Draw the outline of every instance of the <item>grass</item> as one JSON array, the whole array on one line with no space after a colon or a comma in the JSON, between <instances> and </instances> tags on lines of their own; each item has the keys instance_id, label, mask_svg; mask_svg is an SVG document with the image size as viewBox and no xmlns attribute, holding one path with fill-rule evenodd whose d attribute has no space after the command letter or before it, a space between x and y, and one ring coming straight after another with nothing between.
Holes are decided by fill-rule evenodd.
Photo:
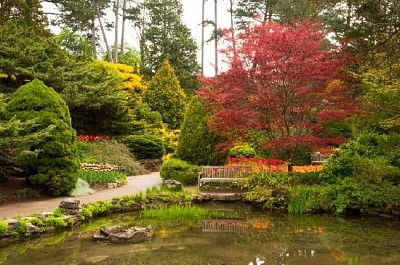
<instances>
[{"instance_id":1,"label":"grass","mask_svg":"<svg viewBox=\"0 0 400 265\"><path fill-rule=\"evenodd\" d=\"M108 183L118 182L122 184L126 184L126 175L122 173L115 171L91 171L79 170L78 177L84 180L90 184L91 185L105 185Z\"/></svg>"},{"instance_id":2,"label":"grass","mask_svg":"<svg viewBox=\"0 0 400 265\"><path fill-rule=\"evenodd\" d=\"M201 208L195 205L186 205L182 206L176 205L171 206L162 206L158 208L152 209L144 209L141 214L141 217L145 219L170 220L186 220L188 219L192 221L194 220L211 219L219 218L224 217L223 213L213 210L209 210Z\"/></svg>"},{"instance_id":3,"label":"grass","mask_svg":"<svg viewBox=\"0 0 400 265\"><path fill-rule=\"evenodd\" d=\"M143 174L147 172L131 154L126 146L114 140L108 140L104 141L85 142L77 141L77 152L81 162L84 163L107 163L118 166L123 173L129 176Z\"/></svg>"}]
</instances>

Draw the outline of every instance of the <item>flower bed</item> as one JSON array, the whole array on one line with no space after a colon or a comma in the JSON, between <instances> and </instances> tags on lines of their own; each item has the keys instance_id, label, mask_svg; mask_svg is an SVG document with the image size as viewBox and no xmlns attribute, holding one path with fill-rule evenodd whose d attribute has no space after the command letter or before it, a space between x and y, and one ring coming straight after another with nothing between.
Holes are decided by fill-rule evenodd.
<instances>
[{"instance_id":1,"label":"flower bed","mask_svg":"<svg viewBox=\"0 0 400 265\"><path fill-rule=\"evenodd\" d=\"M274 172L288 172L288 167L285 161L278 159L273 159L251 158L229 158L228 162L229 162L227 166L250 166L253 172L259 172L263 171ZM321 171L324 165L307 165L305 166L293 166L293 172L297 172L304 173Z\"/></svg>"},{"instance_id":2,"label":"flower bed","mask_svg":"<svg viewBox=\"0 0 400 265\"><path fill-rule=\"evenodd\" d=\"M95 141L110 140L111 138L110 136L106 135L77 135L76 137L77 141L81 141L88 142Z\"/></svg>"}]
</instances>

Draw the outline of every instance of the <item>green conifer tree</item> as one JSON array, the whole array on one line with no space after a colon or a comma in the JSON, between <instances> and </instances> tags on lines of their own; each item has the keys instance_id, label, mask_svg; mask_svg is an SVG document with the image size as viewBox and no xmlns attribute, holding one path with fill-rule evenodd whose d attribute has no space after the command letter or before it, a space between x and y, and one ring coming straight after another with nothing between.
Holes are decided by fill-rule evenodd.
<instances>
[{"instance_id":1,"label":"green conifer tree","mask_svg":"<svg viewBox=\"0 0 400 265\"><path fill-rule=\"evenodd\" d=\"M181 87L173 69L167 59L165 60L161 67L150 81L147 89L144 94L144 99L153 111L158 111L162 116L163 122L167 123L170 129L175 129L179 128L184 116L186 102L186 97L185 93Z\"/></svg>"},{"instance_id":2,"label":"green conifer tree","mask_svg":"<svg viewBox=\"0 0 400 265\"><path fill-rule=\"evenodd\" d=\"M209 129L207 124L209 120L209 116L203 105L203 102L196 96L194 96L188 106L182 126L176 153L179 158L192 164L201 165L221 165L226 162L227 154L223 152L219 152L216 150L216 146L221 139L213 134Z\"/></svg>"},{"instance_id":3,"label":"green conifer tree","mask_svg":"<svg viewBox=\"0 0 400 265\"><path fill-rule=\"evenodd\" d=\"M29 133L33 133L44 129L51 125L55 126L54 131L49 135L40 139L37 143L30 146L30 151L36 154L25 159L21 163L27 176L27 180L32 184L44 186L51 195L61 195L66 194L75 186L77 179L77 171L79 167L78 161L75 154L75 131L71 126L71 120L68 108L66 104L63 100L53 89L46 86L40 80L34 80L18 89L6 106L6 110L10 117L14 117L22 122L32 120L36 120L38 125L33 128Z\"/></svg>"}]
</instances>

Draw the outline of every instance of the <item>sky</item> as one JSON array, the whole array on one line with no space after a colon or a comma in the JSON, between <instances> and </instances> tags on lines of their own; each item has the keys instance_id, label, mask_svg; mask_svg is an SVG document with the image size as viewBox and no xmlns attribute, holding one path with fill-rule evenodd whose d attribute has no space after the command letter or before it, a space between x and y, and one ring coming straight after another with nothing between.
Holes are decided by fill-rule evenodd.
<instances>
[{"instance_id":1,"label":"sky","mask_svg":"<svg viewBox=\"0 0 400 265\"><path fill-rule=\"evenodd\" d=\"M200 27L202 12L202 0L181 0L184 10L182 20L185 25L191 30L193 38L196 40L198 48L198 63L201 64L201 25ZM218 28L230 28L230 16L228 11L229 5L229 0L218 0ZM214 67L214 43L212 42L205 44L205 61L204 66L205 70L204 74L207 76L214 76L215 72ZM139 42L133 28L129 28L126 32L126 41L129 46L137 48L139 47ZM214 20L214 0L207 0L205 7L205 19ZM110 44L114 43L114 31L107 32L107 37ZM205 40L209 39L212 33L212 27L207 27L205 31ZM54 10L51 4L44 3L44 11L50 11ZM56 34L60 32L60 29L56 27L51 27L51 30ZM220 55L219 62L219 66L223 66ZM113 21L113 15L110 13L110 20Z\"/></svg>"},{"instance_id":2,"label":"sky","mask_svg":"<svg viewBox=\"0 0 400 265\"><path fill-rule=\"evenodd\" d=\"M201 62L201 25L200 27L202 12L202 0L181 0L183 7L184 11L182 20L188 27L192 31L192 35L197 42L199 48L198 55L198 59L199 65ZM218 0L218 28L230 28L230 15L228 11L229 7L229 0ZM214 44L215 43L211 42L205 45L205 76L212 76L215 74L214 65ZM205 19L214 20L214 0L207 0L205 8ZM211 27L207 27L205 33L205 40L209 39L212 33ZM220 66L223 66L222 62L218 62ZM219 56L219 61L221 61L221 56Z\"/></svg>"}]
</instances>

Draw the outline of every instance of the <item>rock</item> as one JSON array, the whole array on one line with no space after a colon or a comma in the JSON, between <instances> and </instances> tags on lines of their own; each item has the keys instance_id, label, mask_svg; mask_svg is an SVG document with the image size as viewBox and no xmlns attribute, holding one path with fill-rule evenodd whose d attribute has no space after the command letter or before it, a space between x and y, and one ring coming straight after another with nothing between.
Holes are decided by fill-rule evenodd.
<instances>
[{"instance_id":1,"label":"rock","mask_svg":"<svg viewBox=\"0 0 400 265\"><path fill-rule=\"evenodd\" d=\"M206 195L196 194L191 194L192 198L192 201L195 202L199 203L209 201L211 200L211 197L209 195L205 194Z\"/></svg>"},{"instance_id":2,"label":"rock","mask_svg":"<svg viewBox=\"0 0 400 265\"><path fill-rule=\"evenodd\" d=\"M38 217L41 221L44 221L45 219L53 214L53 212L43 212L39 214Z\"/></svg>"},{"instance_id":3,"label":"rock","mask_svg":"<svg viewBox=\"0 0 400 265\"><path fill-rule=\"evenodd\" d=\"M118 183L107 183L107 188L110 189L114 189L118 187Z\"/></svg>"},{"instance_id":4,"label":"rock","mask_svg":"<svg viewBox=\"0 0 400 265\"><path fill-rule=\"evenodd\" d=\"M182 190L183 188L182 184L178 181L174 180L165 180L163 184L169 189L171 190L178 191Z\"/></svg>"},{"instance_id":5,"label":"rock","mask_svg":"<svg viewBox=\"0 0 400 265\"><path fill-rule=\"evenodd\" d=\"M71 215L79 215L81 214L80 207L80 201L75 199L69 198L68 199L61 201L59 207L60 208L62 213L64 214Z\"/></svg>"},{"instance_id":6,"label":"rock","mask_svg":"<svg viewBox=\"0 0 400 265\"><path fill-rule=\"evenodd\" d=\"M80 201L75 199L69 198L67 199L66 199L60 202L59 208L60 207L62 209L79 209L79 207Z\"/></svg>"},{"instance_id":7,"label":"rock","mask_svg":"<svg viewBox=\"0 0 400 265\"><path fill-rule=\"evenodd\" d=\"M120 233L124 231L125 231L122 226L112 226L110 227L101 227L100 229L100 233L103 235L108 236L112 234Z\"/></svg>"},{"instance_id":8,"label":"rock","mask_svg":"<svg viewBox=\"0 0 400 265\"><path fill-rule=\"evenodd\" d=\"M132 227L124 230L121 226L114 226L112 227L104 227L100 228L100 233L95 234L92 238L99 240L106 240L112 243L139 243L149 239L153 236L154 232L151 226L144 228L136 227Z\"/></svg>"},{"instance_id":9,"label":"rock","mask_svg":"<svg viewBox=\"0 0 400 265\"><path fill-rule=\"evenodd\" d=\"M201 193L201 195L212 200L217 201L239 201L243 199L244 195L241 193Z\"/></svg>"},{"instance_id":10,"label":"rock","mask_svg":"<svg viewBox=\"0 0 400 265\"><path fill-rule=\"evenodd\" d=\"M12 231L16 229L18 227L19 223L19 221L15 219L8 219L6 220L8 224L8 231Z\"/></svg>"},{"instance_id":11,"label":"rock","mask_svg":"<svg viewBox=\"0 0 400 265\"><path fill-rule=\"evenodd\" d=\"M27 233L32 234L37 234L41 232L40 228L30 223L28 223L27 226Z\"/></svg>"},{"instance_id":12,"label":"rock","mask_svg":"<svg viewBox=\"0 0 400 265\"><path fill-rule=\"evenodd\" d=\"M61 209L62 213L66 215L82 216L81 215L81 210L79 209Z\"/></svg>"}]
</instances>

